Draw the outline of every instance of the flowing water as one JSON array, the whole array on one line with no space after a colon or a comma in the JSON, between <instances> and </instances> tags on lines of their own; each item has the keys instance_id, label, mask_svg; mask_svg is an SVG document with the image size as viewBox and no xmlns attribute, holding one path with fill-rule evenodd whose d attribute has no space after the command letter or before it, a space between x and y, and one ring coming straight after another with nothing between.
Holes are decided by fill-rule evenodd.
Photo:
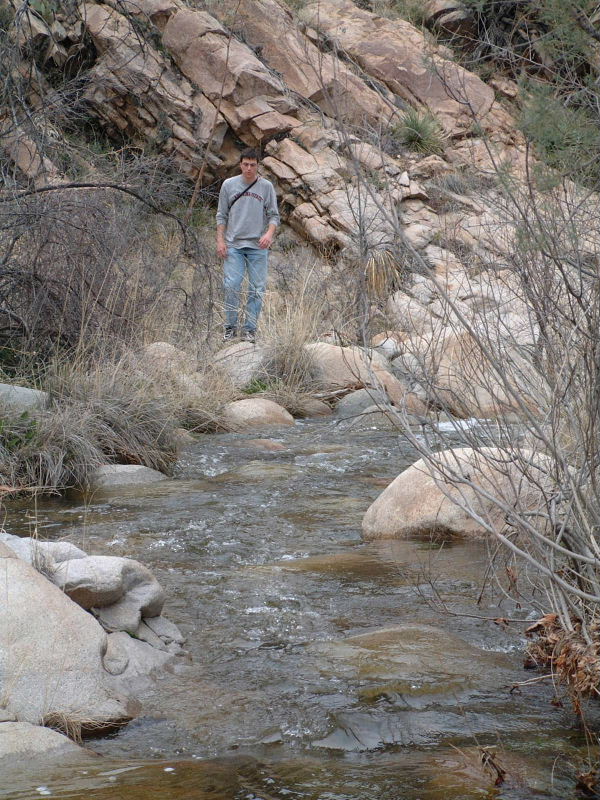
<instances>
[{"instance_id":1,"label":"flowing water","mask_svg":"<svg viewBox=\"0 0 600 800\"><path fill-rule=\"evenodd\" d=\"M164 612L185 633L191 660L183 659L143 697L144 714L116 734L85 743L98 754L53 763L18 764L1 778L0 796L13 800L43 796L92 800L152 798L156 800L421 800L475 798L575 797L572 778L586 754L584 738L570 709L553 703L553 687L544 681L510 691L515 683L533 677L523 670L523 630L532 611L491 590L486 568L490 557L485 542L391 542L363 545L360 535L361 516L390 480L417 457L399 434L387 431L342 432L331 421L302 423L273 437L281 449L238 435L203 436L183 453L175 479L144 488L95 495L92 499L49 499L32 508L14 506L4 522L8 532L29 535L35 527L42 538L67 537L91 553L132 556L152 569L170 597ZM481 772L481 747L508 771L503 785L492 789L496 771ZM523 620L505 625L489 621L500 618Z\"/></svg>"}]
</instances>

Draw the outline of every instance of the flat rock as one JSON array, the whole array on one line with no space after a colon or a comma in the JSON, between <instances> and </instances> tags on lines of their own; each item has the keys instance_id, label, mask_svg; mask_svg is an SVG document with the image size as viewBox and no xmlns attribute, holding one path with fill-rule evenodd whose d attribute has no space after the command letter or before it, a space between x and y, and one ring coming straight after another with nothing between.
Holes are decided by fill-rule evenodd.
<instances>
[{"instance_id":1,"label":"flat rock","mask_svg":"<svg viewBox=\"0 0 600 800\"><path fill-rule=\"evenodd\" d=\"M48 393L30 388L4 383L0 383L0 407L15 412L29 412L41 409L47 406L49 399Z\"/></svg>"},{"instance_id":2,"label":"flat rock","mask_svg":"<svg viewBox=\"0 0 600 800\"><path fill-rule=\"evenodd\" d=\"M26 722L1 722L0 727L0 759L18 759L35 757L42 754L63 755L71 753L80 753L85 751L66 736L48 728L34 725Z\"/></svg>"},{"instance_id":3,"label":"flat rock","mask_svg":"<svg viewBox=\"0 0 600 800\"><path fill-rule=\"evenodd\" d=\"M156 470L140 465L111 464L100 466L93 474L90 479L90 489L95 490L116 489L133 486L141 486L169 479L164 474Z\"/></svg>"},{"instance_id":4,"label":"flat rock","mask_svg":"<svg viewBox=\"0 0 600 800\"><path fill-rule=\"evenodd\" d=\"M162 616L157 616L153 617L146 617L144 622L161 640L167 644L174 642L181 645L185 643L186 639L176 625L169 620Z\"/></svg>"}]
</instances>

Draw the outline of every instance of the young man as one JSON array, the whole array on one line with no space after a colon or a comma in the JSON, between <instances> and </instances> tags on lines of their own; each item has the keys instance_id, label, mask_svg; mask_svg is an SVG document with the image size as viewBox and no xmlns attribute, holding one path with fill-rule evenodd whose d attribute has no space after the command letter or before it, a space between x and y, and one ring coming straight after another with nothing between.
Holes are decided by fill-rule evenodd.
<instances>
[{"instance_id":1,"label":"young man","mask_svg":"<svg viewBox=\"0 0 600 800\"><path fill-rule=\"evenodd\" d=\"M235 338L238 332L238 323L240 288L246 271L248 276L248 295L242 337L246 341L255 342L257 322L261 309L267 280L268 262L268 251L272 243L276 228L280 221L274 187L268 180L258 176L258 153L251 148L241 153L240 162L241 175L223 181L220 192L217 214L217 255L224 260L225 341Z\"/></svg>"}]
</instances>

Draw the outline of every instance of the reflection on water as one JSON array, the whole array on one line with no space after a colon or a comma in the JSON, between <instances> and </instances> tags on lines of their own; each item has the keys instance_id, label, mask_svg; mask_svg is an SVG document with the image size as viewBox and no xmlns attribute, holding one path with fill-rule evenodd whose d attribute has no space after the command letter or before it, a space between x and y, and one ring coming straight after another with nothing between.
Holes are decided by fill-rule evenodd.
<instances>
[{"instance_id":1,"label":"reflection on water","mask_svg":"<svg viewBox=\"0 0 600 800\"><path fill-rule=\"evenodd\" d=\"M3 776L0 796L14 799L50 795L63 798L184 799L322 798L431 800L488 796L490 777L483 774L477 747L499 747L513 772L498 797L529 799L534 788L543 797L565 797L565 783L553 758L560 749L574 763L581 744L570 711L551 705L552 689L539 685L511 694L511 684L523 679L521 626L513 623L506 629L487 620L502 617L526 619L528 611L486 591L476 606L489 557L485 543L385 542L363 545L360 538L361 515L387 482L416 457L397 433L369 431L342 433L328 420L301 424L276 436L279 450L244 442L234 435L203 437L183 454L176 479L121 493L41 501L34 515L24 504L13 506L5 523L8 531L29 536L34 525L43 538L67 537L91 553L131 556L150 566L170 597L165 612L186 633L193 664L180 664L144 699L144 715L114 735L88 743L103 757L58 766L39 763Z\"/></svg>"}]
</instances>

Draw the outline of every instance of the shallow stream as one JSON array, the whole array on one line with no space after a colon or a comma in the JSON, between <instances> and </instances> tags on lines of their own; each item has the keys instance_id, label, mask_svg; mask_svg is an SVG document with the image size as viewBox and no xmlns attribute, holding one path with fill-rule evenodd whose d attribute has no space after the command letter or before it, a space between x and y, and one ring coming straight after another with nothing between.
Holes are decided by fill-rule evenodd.
<instances>
[{"instance_id":1,"label":"shallow stream","mask_svg":"<svg viewBox=\"0 0 600 800\"><path fill-rule=\"evenodd\" d=\"M100 494L89 500L46 499L35 508L14 505L4 520L8 532L52 539L66 536L92 554L122 555L138 559L152 569L170 597L164 612L187 635L191 664L183 659L144 699L144 715L112 735L85 743L103 757L81 757L59 765L20 764L1 777L0 796L14 800L41 796L93 800L360 800L417 800L487 798L576 797L572 780L586 754L584 737L570 709L552 703L554 692L550 683L535 683L511 692L514 683L533 677L523 670L524 623L494 624L494 618L525 619L534 612L486 589L489 554L485 542L413 542L361 543L360 519L371 502L416 455L397 433L380 431L341 432L332 421L302 423L271 438L283 449L234 434L202 437L183 452L175 479L140 489ZM494 768L481 772L481 747L508 771L504 784L493 789Z\"/></svg>"}]
</instances>

